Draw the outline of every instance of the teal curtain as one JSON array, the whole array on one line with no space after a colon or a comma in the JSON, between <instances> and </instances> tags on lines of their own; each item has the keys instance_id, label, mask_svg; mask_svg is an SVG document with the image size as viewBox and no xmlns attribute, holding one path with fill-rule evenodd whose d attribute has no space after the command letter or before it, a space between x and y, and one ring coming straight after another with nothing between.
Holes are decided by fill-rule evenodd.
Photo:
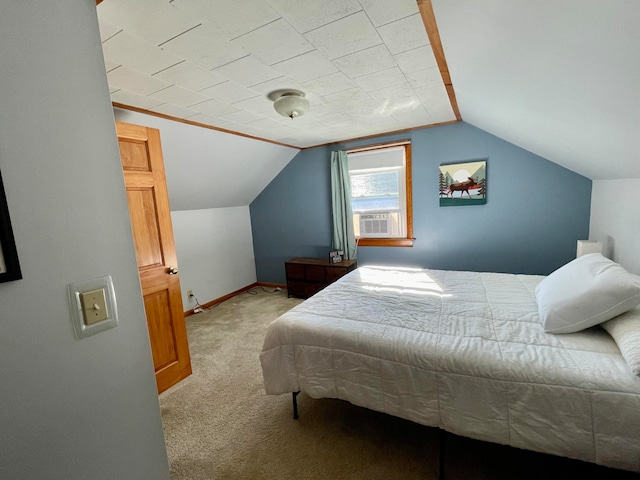
<instances>
[{"instance_id":1,"label":"teal curtain","mask_svg":"<svg viewBox=\"0 0 640 480\"><path fill-rule=\"evenodd\" d=\"M353 224L353 216L351 204L351 196L348 157L345 151L331 152L331 173L333 229L332 244L333 250L340 250L344 251L344 259L356 259L356 242Z\"/></svg>"}]
</instances>

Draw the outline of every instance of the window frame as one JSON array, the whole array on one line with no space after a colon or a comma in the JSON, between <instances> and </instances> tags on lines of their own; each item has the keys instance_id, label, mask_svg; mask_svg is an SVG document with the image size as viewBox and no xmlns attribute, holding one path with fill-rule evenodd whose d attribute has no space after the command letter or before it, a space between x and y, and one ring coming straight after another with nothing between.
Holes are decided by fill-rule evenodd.
<instances>
[{"instance_id":1,"label":"window frame","mask_svg":"<svg viewBox=\"0 0 640 480\"><path fill-rule=\"evenodd\" d=\"M362 246L397 247L412 247L415 239L413 236L413 220L412 197L412 181L411 140L402 140L400 141L383 143L363 147L359 147L345 150L347 154L369 151L380 150L402 146L405 151L405 188L406 220L406 237L356 237L357 245Z\"/></svg>"}]
</instances>

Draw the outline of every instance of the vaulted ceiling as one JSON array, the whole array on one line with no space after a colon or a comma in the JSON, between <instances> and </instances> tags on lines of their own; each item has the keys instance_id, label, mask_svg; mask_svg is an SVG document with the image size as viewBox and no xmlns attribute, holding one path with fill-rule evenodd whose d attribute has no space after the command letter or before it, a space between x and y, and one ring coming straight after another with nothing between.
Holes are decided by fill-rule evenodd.
<instances>
[{"instance_id":1,"label":"vaulted ceiling","mask_svg":"<svg viewBox=\"0 0 640 480\"><path fill-rule=\"evenodd\" d=\"M463 120L506 140L592 179L640 178L640 2L633 0L603 1L599 0L434 0L434 10L458 103Z\"/></svg>"},{"instance_id":2,"label":"vaulted ceiling","mask_svg":"<svg viewBox=\"0 0 640 480\"><path fill-rule=\"evenodd\" d=\"M455 121L459 113L463 120L592 179L640 177L640 27L640 3L635 0L595 0L432 0L405 0L105 0L97 6L111 98L116 105L300 148L380 133ZM286 87L304 91L312 106L305 115L293 120L277 115L267 94Z\"/></svg>"}]
</instances>

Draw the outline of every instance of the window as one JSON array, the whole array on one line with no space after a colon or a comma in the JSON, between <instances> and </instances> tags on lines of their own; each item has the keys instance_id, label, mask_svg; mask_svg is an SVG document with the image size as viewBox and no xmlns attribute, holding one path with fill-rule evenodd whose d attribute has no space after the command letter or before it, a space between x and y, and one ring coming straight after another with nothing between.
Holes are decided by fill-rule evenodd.
<instances>
[{"instance_id":1,"label":"window","mask_svg":"<svg viewBox=\"0 0 640 480\"><path fill-rule=\"evenodd\" d=\"M406 141L355 149L347 150L351 185L351 201L353 213L354 230L360 246L413 246L411 187L411 153L410 142Z\"/></svg>"}]
</instances>

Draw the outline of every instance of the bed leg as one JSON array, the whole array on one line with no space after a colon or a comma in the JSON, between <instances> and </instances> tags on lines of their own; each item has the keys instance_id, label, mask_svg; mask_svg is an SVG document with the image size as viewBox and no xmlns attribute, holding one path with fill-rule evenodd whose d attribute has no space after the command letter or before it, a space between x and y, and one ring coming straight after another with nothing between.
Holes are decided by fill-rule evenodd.
<instances>
[{"instance_id":1,"label":"bed leg","mask_svg":"<svg viewBox=\"0 0 640 480\"><path fill-rule=\"evenodd\" d=\"M298 392L292 392L293 410L293 419L296 420L298 419L298 414L297 397L300 392L301 391L296 391Z\"/></svg>"},{"instance_id":2,"label":"bed leg","mask_svg":"<svg viewBox=\"0 0 640 480\"><path fill-rule=\"evenodd\" d=\"M446 432L443 428L439 428L439 471L438 480L445 480L445 452Z\"/></svg>"}]
</instances>

